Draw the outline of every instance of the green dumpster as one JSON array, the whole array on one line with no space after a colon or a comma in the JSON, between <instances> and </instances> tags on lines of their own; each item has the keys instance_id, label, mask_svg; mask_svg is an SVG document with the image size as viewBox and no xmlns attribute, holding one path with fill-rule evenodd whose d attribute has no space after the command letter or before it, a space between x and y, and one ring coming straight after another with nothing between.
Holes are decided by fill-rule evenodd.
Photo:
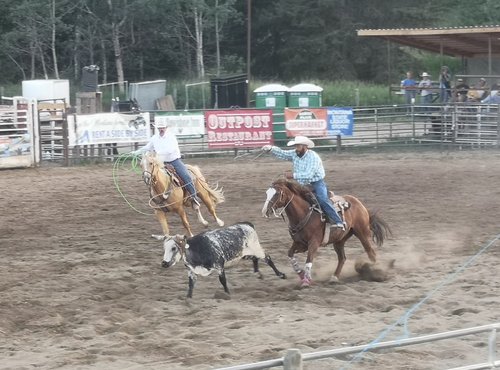
<instances>
[{"instance_id":1,"label":"green dumpster","mask_svg":"<svg viewBox=\"0 0 500 370\"><path fill-rule=\"evenodd\" d=\"M268 84L260 87L254 90L255 96L255 104L256 108L265 109L271 109L273 112L273 137L275 145L282 146L287 141L284 116L284 109L287 105L287 97L288 87L280 84Z\"/></svg>"},{"instance_id":2,"label":"green dumpster","mask_svg":"<svg viewBox=\"0 0 500 370\"><path fill-rule=\"evenodd\" d=\"M291 87L288 91L288 108L317 108L322 106L322 93L323 89L319 86L312 84L307 83L303 83Z\"/></svg>"}]
</instances>

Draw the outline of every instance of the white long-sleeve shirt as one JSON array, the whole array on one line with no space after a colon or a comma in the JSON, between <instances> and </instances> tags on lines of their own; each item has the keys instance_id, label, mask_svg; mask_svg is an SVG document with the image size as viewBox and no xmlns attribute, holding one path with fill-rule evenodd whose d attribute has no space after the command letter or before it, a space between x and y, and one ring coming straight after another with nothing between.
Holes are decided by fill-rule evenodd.
<instances>
[{"instance_id":1,"label":"white long-sleeve shirt","mask_svg":"<svg viewBox=\"0 0 500 370\"><path fill-rule=\"evenodd\" d=\"M181 155L177 139L174 132L172 132L167 129L164 133L164 135L160 136L159 132L152 136L148 143L143 147L137 150L141 152L151 151L155 151L158 157L158 159L164 162L171 162L181 157Z\"/></svg>"}]
</instances>

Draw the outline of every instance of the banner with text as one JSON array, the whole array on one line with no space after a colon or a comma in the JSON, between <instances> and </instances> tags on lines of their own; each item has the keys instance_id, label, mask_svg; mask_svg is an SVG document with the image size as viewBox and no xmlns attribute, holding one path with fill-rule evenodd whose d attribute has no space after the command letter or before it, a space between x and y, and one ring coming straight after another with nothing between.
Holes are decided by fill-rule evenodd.
<instances>
[{"instance_id":1,"label":"banner with text","mask_svg":"<svg viewBox=\"0 0 500 370\"><path fill-rule=\"evenodd\" d=\"M209 148L252 148L273 143L272 132L272 110L228 110L226 111L206 111L205 115L208 143Z\"/></svg>"},{"instance_id":2,"label":"banner with text","mask_svg":"<svg viewBox=\"0 0 500 370\"><path fill-rule=\"evenodd\" d=\"M333 135L348 136L352 136L353 134L354 119L353 112L352 108L346 107L327 107L328 129L328 135L333 136Z\"/></svg>"},{"instance_id":3,"label":"banner with text","mask_svg":"<svg viewBox=\"0 0 500 370\"><path fill-rule=\"evenodd\" d=\"M75 119L68 119L69 137L69 146L117 143L131 143L135 142L148 141L150 137L149 112L144 113L125 114L123 113L105 113L86 115L76 115Z\"/></svg>"},{"instance_id":4,"label":"banner with text","mask_svg":"<svg viewBox=\"0 0 500 370\"><path fill-rule=\"evenodd\" d=\"M175 132L176 136L180 138L187 137L202 137L205 133L204 113L196 112L156 112L154 119L155 125L159 123L166 123L169 128Z\"/></svg>"},{"instance_id":5,"label":"banner with text","mask_svg":"<svg viewBox=\"0 0 500 370\"><path fill-rule=\"evenodd\" d=\"M323 108L307 108L301 109L289 108L285 108L284 114L285 120L286 133L288 137L294 137L298 135L309 136L327 136L327 110Z\"/></svg>"}]
</instances>

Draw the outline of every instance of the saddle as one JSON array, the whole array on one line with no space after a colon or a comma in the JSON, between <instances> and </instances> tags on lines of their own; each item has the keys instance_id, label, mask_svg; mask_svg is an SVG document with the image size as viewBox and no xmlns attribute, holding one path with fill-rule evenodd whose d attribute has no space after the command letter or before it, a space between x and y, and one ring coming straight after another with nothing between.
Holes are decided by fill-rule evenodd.
<instances>
[{"instance_id":1,"label":"saddle","mask_svg":"<svg viewBox=\"0 0 500 370\"><path fill-rule=\"evenodd\" d=\"M344 219L344 212L350 207L350 203L346 200L342 196L336 195L331 191L329 191L330 198L333 204L335 209L340 216L343 221ZM318 200L315 194L311 192L307 200L315 211L319 212L324 219L324 211L322 210Z\"/></svg>"},{"instance_id":2,"label":"saddle","mask_svg":"<svg viewBox=\"0 0 500 370\"><path fill-rule=\"evenodd\" d=\"M164 166L166 170L167 171L172 174L172 179L175 185L179 187L183 187L184 188L186 184L184 182L180 176L177 173L174 166L166 162L164 162Z\"/></svg>"}]
</instances>

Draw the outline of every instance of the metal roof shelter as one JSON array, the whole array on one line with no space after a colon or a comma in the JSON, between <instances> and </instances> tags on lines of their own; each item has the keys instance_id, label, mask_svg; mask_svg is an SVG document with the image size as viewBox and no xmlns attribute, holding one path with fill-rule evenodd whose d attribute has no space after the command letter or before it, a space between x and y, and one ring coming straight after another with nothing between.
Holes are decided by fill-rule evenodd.
<instances>
[{"instance_id":1,"label":"metal roof shelter","mask_svg":"<svg viewBox=\"0 0 500 370\"><path fill-rule=\"evenodd\" d=\"M358 36L365 37L376 37L407 46L451 56L467 58L471 58L484 57L488 58L489 74L491 74L491 62L492 56L500 56L500 25L490 25L487 26L453 27L431 28L377 29L361 29L357 31Z\"/></svg>"}]
</instances>

